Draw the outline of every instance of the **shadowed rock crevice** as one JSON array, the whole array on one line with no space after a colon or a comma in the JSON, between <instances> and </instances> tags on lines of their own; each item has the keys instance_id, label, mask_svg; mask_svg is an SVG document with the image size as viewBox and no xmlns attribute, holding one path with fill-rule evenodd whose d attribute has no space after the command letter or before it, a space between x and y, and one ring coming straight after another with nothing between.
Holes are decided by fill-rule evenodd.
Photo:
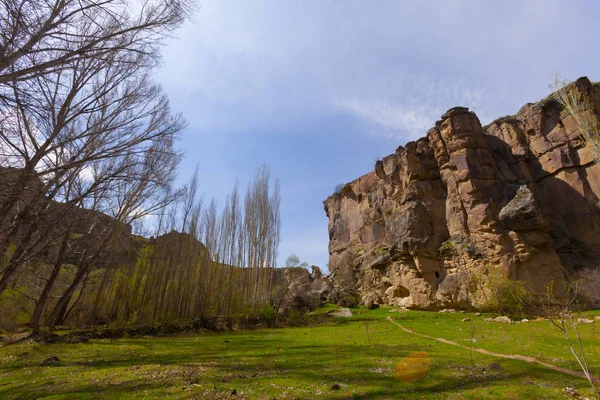
<instances>
[{"instance_id":1,"label":"shadowed rock crevice","mask_svg":"<svg viewBox=\"0 0 600 400\"><path fill-rule=\"evenodd\" d=\"M365 301L424 309L448 307L477 308L485 301L473 284L474 276L486 288L487 271L500 271L504 276L525 281L533 291L542 292L552 281L558 298L564 294L563 281L584 280L587 288L581 296L588 305L600 307L600 278L600 169L584 144L573 118L551 96L539 102L526 104L516 115L500 118L483 128L475 114L465 107L455 107L446 112L424 138L406 144L376 163L375 170L345 185L341 193L329 197L324 203L329 222L329 264L335 287L360 293ZM573 86L591 99L592 109L585 111L597 118L600 114L600 86L582 77Z\"/></svg>"}]
</instances>

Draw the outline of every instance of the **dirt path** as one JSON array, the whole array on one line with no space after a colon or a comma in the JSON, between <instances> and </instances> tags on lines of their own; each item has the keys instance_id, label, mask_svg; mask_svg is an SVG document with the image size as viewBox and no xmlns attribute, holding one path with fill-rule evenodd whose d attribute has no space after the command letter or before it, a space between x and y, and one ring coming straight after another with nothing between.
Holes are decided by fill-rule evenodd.
<instances>
[{"instance_id":1,"label":"dirt path","mask_svg":"<svg viewBox=\"0 0 600 400\"><path fill-rule=\"evenodd\" d=\"M439 338L415 332L403 326L388 316L386 319L407 333L429 339L437 341L471 351L471 350L479 353L496 357L508 359L518 360L534 364L538 364L558 372L570 375L584 379L587 379L583 372L563 368L556 365L545 362L533 357L516 354L506 354L496 353L480 348L474 348L457 343L443 338ZM600 381L600 378L594 377L594 381Z\"/></svg>"}]
</instances>

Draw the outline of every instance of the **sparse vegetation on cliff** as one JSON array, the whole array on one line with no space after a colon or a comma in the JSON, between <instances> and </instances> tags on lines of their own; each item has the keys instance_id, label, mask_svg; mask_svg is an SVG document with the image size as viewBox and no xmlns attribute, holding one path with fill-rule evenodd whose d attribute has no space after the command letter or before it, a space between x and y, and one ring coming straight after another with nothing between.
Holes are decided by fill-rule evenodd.
<instances>
[{"instance_id":1,"label":"sparse vegetation on cliff","mask_svg":"<svg viewBox=\"0 0 600 400\"><path fill-rule=\"evenodd\" d=\"M574 123L586 146L596 162L600 162L600 122L597 115L592 111L595 109L593 101L588 93L589 80L582 78L574 82L563 80L557 75L555 75L554 83L550 87L555 91L551 98L559 102L570 120L570 122Z\"/></svg>"}]
</instances>

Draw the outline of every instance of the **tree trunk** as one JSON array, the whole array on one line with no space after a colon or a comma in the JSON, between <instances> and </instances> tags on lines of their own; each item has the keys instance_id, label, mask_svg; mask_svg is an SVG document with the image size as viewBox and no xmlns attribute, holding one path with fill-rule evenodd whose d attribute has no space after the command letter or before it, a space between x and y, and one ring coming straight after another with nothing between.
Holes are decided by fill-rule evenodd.
<instances>
[{"instance_id":1,"label":"tree trunk","mask_svg":"<svg viewBox=\"0 0 600 400\"><path fill-rule=\"evenodd\" d=\"M56 304L46 322L47 327L53 327L59 324L63 319L67 309L69 303L77 287L86 275L92 263L85 263L82 267L78 269L75 278L71 284L63 294Z\"/></svg>"},{"instance_id":2,"label":"tree trunk","mask_svg":"<svg viewBox=\"0 0 600 400\"><path fill-rule=\"evenodd\" d=\"M34 328L39 327L40 318L47 301L53 288L55 282L59 274L67 247L70 232L67 231L60 247L54 267L51 274L46 283L37 303L31 318L30 325Z\"/></svg>"},{"instance_id":3,"label":"tree trunk","mask_svg":"<svg viewBox=\"0 0 600 400\"><path fill-rule=\"evenodd\" d=\"M82 298L84 293L85 293L85 288L89 280L89 270L88 272L84 278L83 283L77 298L73 303L70 308L66 311L59 322L62 324L66 321L71 313L75 308Z\"/></svg>"}]
</instances>

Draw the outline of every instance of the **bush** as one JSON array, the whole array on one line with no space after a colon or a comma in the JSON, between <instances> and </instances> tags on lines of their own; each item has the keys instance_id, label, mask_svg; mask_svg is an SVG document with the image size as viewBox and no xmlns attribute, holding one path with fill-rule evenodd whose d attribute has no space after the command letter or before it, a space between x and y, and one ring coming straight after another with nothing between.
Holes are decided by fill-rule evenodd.
<instances>
[{"instance_id":1,"label":"bush","mask_svg":"<svg viewBox=\"0 0 600 400\"><path fill-rule=\"evenodd\" d=\"M260 318L263 322L267 324L268 327L272 327L275 325L277 318L277 311L274 307L270 306L265 306L260 309Z\"/></svg>"},{"instance_id":2,"label":"bush","mask_svg":"<svg viewBox=\"0 0 600 400\"><path fill-rule=\"evenodd\" d=\"M481 309L485 311L499 313L517 317L522 316L524 308L529 292L524 282L512 279L507 276L498 267L486 266L482 272L475 272L472 276L474 283L484 299Z\"/></svg>"},{"instance_id":3,"label":"bush","mask_svg":"<svg viewBox=\"0 0 600 400\"><path fill-rule=\"evenodd\" d=\"M289 309L287 315L287 321L290 325L295 326L303 325L306 321L305 320L305 314L302 310L294 309Z\"/></svg>"},{"instance_id":4,"label":"bush","mask_svg":"<svg viewBox=\"0 0 600 400\"><path fill-rule=\"evenodd\" d=\"M360 298L357 294L351 293L346 293L341 295L338 301L337 305L342 306L340 307L357 308L360 303Z\"/></svg>"}]
</instances>

